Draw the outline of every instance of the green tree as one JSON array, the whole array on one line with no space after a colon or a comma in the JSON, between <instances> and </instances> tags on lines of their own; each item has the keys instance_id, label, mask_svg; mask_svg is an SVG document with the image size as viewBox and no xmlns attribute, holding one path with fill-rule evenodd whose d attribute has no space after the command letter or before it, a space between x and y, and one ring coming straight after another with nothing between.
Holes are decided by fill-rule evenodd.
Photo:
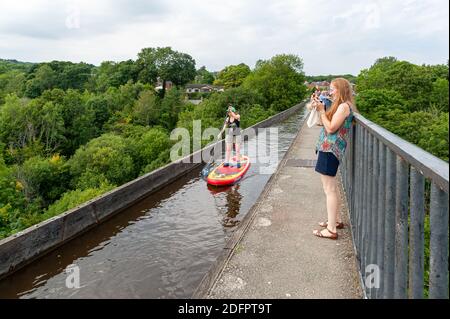
<instances>
[{"instance_id":1,"label":"green tree","mask_svg":"<svg viewBox=\"0 0 450 319\"><path fill-rule=\"evenodd\" d=\"M246 64L242 63L238 65L231 65L226 67L218 73L217 78L214 82L215 85L223 86L224 88L228 88L237 87L241 85L245 79L251 72L250 68Z\"/></svg>"},{"instance_id":2,"label":"green tree","mask_svg":"<svg viewBox=\"0 0 450 319\"><path fill-rule=\"evenodd\" d=\"M0 59L0 74L7 73L7 72L16 70L21 72L28 73L34 64L35 63L23 62L15 60L10 60Z\"/></svg>"},{"instance_id":3,"label":"green tree","mask_svg":"<svg viewBox=\"0 0 450 319\"><path fill-rule=\"evenodd\" d=\"M79 146L84 144L94 137L97 131L96 127L94 126L95 120L95 112L87 102L89 98L89 94L82 94L75 90L69 89L64 96L61 106L61 111L64 122L65 131L64 135L65 137L65 141L61 147L61 153L66 156L72 155Z\"/></svg>"},{"instance_id":4,"label":"green tree","mask_svg":"<svg viewBox=\"0 0 450 319\"><path fill-rule=\"evenodd\" d=\"M93 66L82 62L80 63L54 61L48 64L57 72L57 80L55 86L56 87L66 90L70 88L80 90L85 88L86 83L90 80L92 72Z\"/></svg>"},{"instance_id":5,"label":"green tree","mask_svg":"<svg viewBox=\"0 0 450 319\"><path fill-rule=\"evenodd\" d=\"M190 55L173 50L169 47L157 48L144 48L138 55L137 63L140 70L139 79L145 83L154 84L158 78L162 81L162 92L161 96L164 97L165 91L166 81L170 81L176 85L181 86L194 79L196 75L195 60Z\"/></svg>"},{"instance_id":6,"label":"green tree","mask_svg":"<svg viewBox=\"0 0 450 319\"><path fill-rule=\"evenodd\" d=\"M175 128L178 118L179 113L183 110L184 106L182 91L178 89L174 88L167 92L165 98L161 101L160 106L160 115L159 124L163 125L166 129L170 131Z\"/></svg>"},{"instance_id":7,"label":"green tree","mask_svg":"<svg viewBox=\"0 0 450 319\"><path fill-rule=\"evenodd\" d=\"M351 82L351 83L355 83L357 78L356 76L349 74L345 74L341 75L326 75L310 76L306 76L306 81L311 82L317 82L324 81L331 82L333 79L338 78L344 78Z\"/></svg>"},{"instance_id":8,"label":"green tree","mask_svg":"<svg viewBox=\"0 0 450 319\"><path fill-rule=\"evenodd\" d=\"M0 239L5 237L12 233L15 229L19 228L19 219L28 204L22 191L23 187L15 178L12 169L5 164L1 154L0 157ZM0 153L3 153L2 147L0 144Z\"/></svg>"},{"instance_id":9,"label":"green tree","mask_svg":"<svg viewBox=\"0 0 450 319\"><path fill-rule=\"evenodd\" d=\"M12 70L7 72L0 75L0 105L4 103L6 95L13 93L20 97L22 97L24 93L25 89L25 84L26 78L25 73L17 70Z\"/></svg>"},{"instance_id":10,"label":"green tree","mask_svg":"<svg viewBox=\"0 0 450 319\"><path fill-rule=\"evenodd\" d=\"M167 156L166 151L170 150L172 143L166 131L163 129L155 127L150 129L141 135L135 135L128 138L128 144L133 156L134 162L140 173L146 173L149 166L150 165L158 167L159 164L166 164L160 161L163 159L162 154ZM158 165L154 165L156 160Z\"/></svg>"},{"instance_id":11,"label":"green tree","mask_svg":"<svg viewBox=\"0 0 450 319\"><path fill-rule=\"evenodd\" d=\"M272 115L274 115L268 110L264 109L261 105L257 104L256 104L242 112L241 117L242 121L241 122L242 127L248 127L266 119Z\"/></svg>"},{"instance_id":12,"label":"green tree","mask_svg":"<svg viewBox=\"0 0 450 319\"><path fill-rule=\"evenodd\" d=\"M388 89L396 91L405 99L408 110L412 112L427 109L430 105L430 94L433 90L433 80L439 72L432 72L430 67L415 65L406 61L398 61L394 58L386 58L378 60L370 69L362 70L358 77L357 84L358 93L370 89Z\"/></svg>"},{"instance_id":13,"label":"green tree","mask_svg":"<svg viewBox=\"0 0 450 319\"><path fill-rule=\"evenodd\" d=\"M433 84L432 92L430 98L430 102L438 107L438 109L444 112L449 112L449 82L447 79L443 78L438 78Z\"/></svg>"},{"instance_id":14,"label":"green tree","mask_svg":"<svg viewBox=\"0 0 450 319\"><path fill-rule=\"evenodd\" d=\"M51 102L46 102L43 106L39 115L39 124L38 128L39 134L39 139L43 145L47 155L56 151L66 142L66 138L64 136L65 131L64 124L64 120L62 115L60 106Z\"/></svg>"},{"instance_id":15,"label":"green tree","mask_svg":"<svg viewBox=\"0 0 450 319\"><path fill-rule=\"evenodd\" d=\"M28 97L33 98L37 97L41 95L43 91L53 88L55 86L57 79L57 75L55 71L49 66L44 64L37 68L36 72L32 74L32 77L26 83L26 88L25 92Z\"/></svg>"},{"instance_id":16,"label":"green tree","mask_svg":"<svg viewBox=\"0 0 450 319\"><path fill-rule=\"evenodd\" d=\"M378 60L370 69L362 70L357 81L358 92L357 101L358 108L363 115L397 135L448 162L448 65L426 66L418 66L405 61L398 61L394 58L384 58Z\"/></svg>"},{"instance_id":17,"label":"green tree","mask_svg":"<svg viewBox=\"0 0 450 319\"><path fill-rule=\"evenodd\" d=\"M21 147L25 146L28 140L29 133L27 131L26 115L28 102L18 97L14 94L6 96L5 103L0 109L0 135L1 139L6 145L14 147Z\"/></svg>"},{"instance_id":18,"label":"green tree","mask_svg":"<svg viewBox=\"0 0 450 319\"><path fill-rule=\"evenodd\" d=\"M369 115L377 113L377 111L385 107L401 109L406 113L406 108L405 106L406 102L404 98L396 91L387 89L369 89L362 92L360 92L356 98L356 103L359 111L364 114L369 114Z\"/></svg>"},{"instance_id":19,"label":"green tree","mask_svg":"<svg viewBox=\"0 0 450 319\"><path fill-rule=\"evenodd\" d=\"M136 124L145 125L143 126L150 125L155 125L159 122L160 114L160 110L159 106L160 104L158 98L154 93L154 92L149 90L141 91L139 98L135 103L132 115L133 119Z\"/></svg>"},{"instance_id":20,"label":"green tree","mask_svg":"<svg viewBox=\"0 0 450 319\"><path fill-rule=\"evenodd\" d=\"M255 90L265 97L268 105L271 109L277 112L282 111L298 103L306 97L307 93L307 89L304 84L305 78L303 71L303 61L297 55L277 55L266 61L258 61L254 71L244 80L243 87Z\"/></svg>"},{"instance_id":21,"label":"green tree","mask_svg":"<svg viewBox=\"0 0 450 319\"><path fill-rule=\"evenodd\" d=\"M102 92L106 91L110 87L118 87L125 84L130 81L133 82L137 82L139 72L137 64L132 60L128 60L119 62L107 61L102 62L100 66L94 71L95 77L95 90Z\"/></svg>"},{"instance_id":22,"label":"green tree","mask_svg":"<svg viewBox=\"0 0 450 319\"><path fill-rule=\"evenodd\" d=\"M41 207L46 207L51 203L58 199L68 188L71 177L70 178L69 169L64 159L58 155L55 155L48 159L40 157L34 157L29 159L21 166L16 168L16 173L17 179L23 187L24 194L28 201L35 201L39 202L42 200Z\"/></svg>"},{"instance_id":23,"label":"green tree","mask_svg":"<svg viewBox=\"0 0 450 319\"><path fill-rule=\"evenodd\" d=\"M30 70L26 84L25 92L28 97L33 98L40 96L44 91L55 88L59 88L64 90L71 89L81 90L85 88L91 79L92 70L93 66L85 63L75 63L63 61L52 61L52 62L33 65Z\"/></svg>"},{"instance_id":24,"label":"green tree","mask_svg":"<svg viewBox=\"0 0 450 319\"><path fill-rule=\"evenodd\" d=\"M63 194L63 196L57 201L51 205L45 210L45 214L43 214L42 219L47 219L60 214L73 208L92 199L105 193L111 190L116 186L108 184L103 184L96 188L90 188L82 190L80 189L69 191Z\"/></svg>"},{"instance_id":25,"label":"green tree","mask_svg":"<svg viewBox=\"0 0 450 319\"><path fill-rule=\"evenodd\" d=\"M213 83L215 79L213 73L209 72L206 68L205 66L202 66L197 72L194 82L200 84L213 84Z\"/></svg>"},{"instance_id":26,"label":"green tree","mask_svg":"<svg viewBox=\"0 0 450 319\"><path fill-rule=\"evenodd\" d=\"M74 155L68 162L70 170L74 177L73 182L75 187L85 173L98 175L106 177L108 182L115 185L120 185L132 179L135 175L135 169L133 161L128 149L127 144L125 139L119 136L108 133L90 141L86 145L79 148Z\"/></svg>"}]
</instances>

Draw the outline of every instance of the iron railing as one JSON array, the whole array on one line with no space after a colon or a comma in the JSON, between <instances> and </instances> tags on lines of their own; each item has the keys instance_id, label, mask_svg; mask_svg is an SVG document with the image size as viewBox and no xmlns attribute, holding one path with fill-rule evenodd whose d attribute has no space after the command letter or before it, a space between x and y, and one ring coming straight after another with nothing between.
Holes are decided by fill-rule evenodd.
<instances>
[{"instance_id":1,"label":"iron railing","mask_svg":"<svg viewBox=\"0 0 450 319\"><path fill-rule=\"evenodd\" d=\"M414 145L406 141L359 115L355 114L355 124L352 128L346 154L341 164L341 175L350 213L351 228L363 289L367 298L424 298L428 288L428 298L449 298L448 260L449 256L449 218L448 205L449 183L449 167L447 163ZM429 264L425 259L425 249L429 250ZM425 282L427 267L429 280Z\"/></svg>"}]
</instances>

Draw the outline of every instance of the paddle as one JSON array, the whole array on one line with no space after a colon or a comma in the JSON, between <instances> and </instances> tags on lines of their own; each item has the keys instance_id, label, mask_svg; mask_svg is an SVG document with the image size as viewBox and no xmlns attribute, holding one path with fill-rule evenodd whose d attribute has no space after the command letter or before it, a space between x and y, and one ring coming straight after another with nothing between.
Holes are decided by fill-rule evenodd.
<instances>
[{"instance_id":1,"label":"paddle","mask_svg":"<svg viewBox=\"0 0 450 319\"><path fill-rule=\"evenodd\" d=\"M211 156L210 159L203 169L201 173L204 178L206 178L209 174L211 170L215 163L215 160L213 156Z\"/></svg>"}]
</instances>

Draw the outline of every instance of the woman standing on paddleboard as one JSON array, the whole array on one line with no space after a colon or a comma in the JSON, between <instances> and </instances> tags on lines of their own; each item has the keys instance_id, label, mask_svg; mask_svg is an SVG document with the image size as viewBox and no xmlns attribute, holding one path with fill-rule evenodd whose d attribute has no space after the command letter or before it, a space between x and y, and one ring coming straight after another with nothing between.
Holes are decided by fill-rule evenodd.
<instances>
[{"instance_id":1,"label":"woman standing on paddleboard","mask_svg":"<svg viewBox=\"0 0 450 319\"><path fill-rule=\"evenodd\" d=\"M226 136L225 140L226 146L226 153L224 167L228 167L230 162L230 157L232 149L233 142L235 146L237 163L237 168L241 168L240 161L240 146L241 142L240 119L240 115L237 113L235 108L231 104L228 104L227 115L222 129L218 136L219 140L222 134L226 129Z\"/></svg>"},{"instance_id":2,"label":"woman standing on paddleboard","mask_svg":"<svg viewBox=\"0 0 450 319\"><path fill-rule=\"evenodd\" d=\"M318 225L324 228L322 231L316 230L312 233L320 238L337 239L337 228L344 228L339 211L340 207L340 198L336 176L337 171L340 161L343 159L354 115L353 112L357 112L354 102L351 84L345 78L337 78L332 81L330 85L330 93L333 103L325 112L325 106L317 97L313 96L317 106L323 126L316 147L316 153L318 153L318 159L315 169L320 175L326 197L326 201L328 220L320 223Z\"/></svg>"}]
</instances>

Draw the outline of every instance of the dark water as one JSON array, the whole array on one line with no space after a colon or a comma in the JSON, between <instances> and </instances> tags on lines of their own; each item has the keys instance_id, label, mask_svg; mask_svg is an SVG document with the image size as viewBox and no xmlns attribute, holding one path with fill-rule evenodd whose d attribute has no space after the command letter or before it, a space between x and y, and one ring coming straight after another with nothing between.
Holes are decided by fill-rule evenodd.
<instances>
[{"instance_id":1,"label":"dark water","mask_svg":"<svg viewBox=\"0 0 450 319\"><path fill-rule=\"evenodd\" d=\"M263 170L269 165L256 162L252 164L245 176L238 184L225 188L214 188L207 185L200 175L201 167L141 201L92 230L62 246L0 282L0 298L189 298L192 294L223 248L227 239L257 199L271 175ZM278 128L278 143L268 138L265 144L266 151L271 149L270 158L277 164L284 154L295 136L305 112L301 110L285 121L272 127ZM67 278L66 267L72 263L79 267L80 281L80 288L67 288L66 283ZM251 154L252 147L248 147L243 154Z\"/></svg>"}]
</instances>

